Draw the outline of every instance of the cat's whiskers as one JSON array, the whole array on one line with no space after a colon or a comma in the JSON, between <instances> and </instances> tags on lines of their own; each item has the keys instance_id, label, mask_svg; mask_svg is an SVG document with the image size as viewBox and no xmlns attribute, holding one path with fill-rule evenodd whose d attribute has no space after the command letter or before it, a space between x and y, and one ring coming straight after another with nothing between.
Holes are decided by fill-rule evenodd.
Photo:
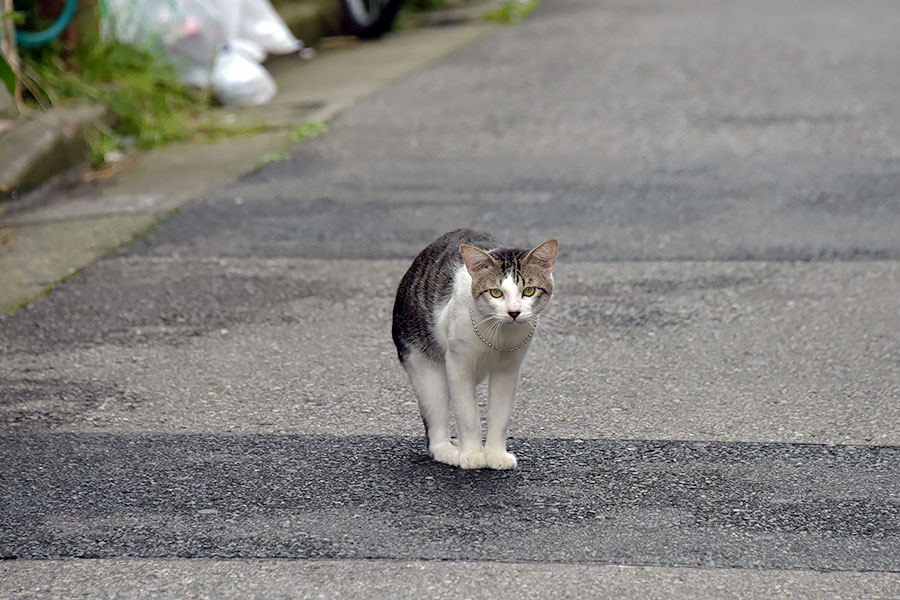
<instances>
[{"instance_id":1,"label":"cat's whiskers","mask_svg":"<svg viewBox=\"0 0 900 600\"><path fill-rule=\"evenodd\" d=\"M504 321L501 319L495 316L490 324L489 328L489 332L492 336L492 343L498 344L500 340L501 331Z\"/></svg>"},{"instance_id":2,"label":"cat's whiskers","mask_svg":"<svg viewBox=\"0 0 900 600\"><path fill-rule=\"evenodd\" d=\"M492 314L489 314L484 316L478 325L484 336L492 343L496 345L498 341L500 326L502 325L502 321Z\"/></svg>"}]
</instances>

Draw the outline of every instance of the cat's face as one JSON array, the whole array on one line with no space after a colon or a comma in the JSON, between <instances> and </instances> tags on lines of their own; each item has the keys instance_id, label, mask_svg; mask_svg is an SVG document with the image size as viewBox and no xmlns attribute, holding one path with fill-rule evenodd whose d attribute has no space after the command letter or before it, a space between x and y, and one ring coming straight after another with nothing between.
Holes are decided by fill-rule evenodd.
<instances>
[{"instance_id":1,"label":"cat's face","mask_svg":"<svg viewBox=\"0 0 900 600\"><path fill-rule=\"evenodd\" d=\"M524 277L520 274L509 272L499 277L495 276L481 279L477 284L478 291L474 296L479 313L503 322L526 322L536 317L547 304L552 292L552 277Z\"/></svg>"},{"instance_id":2,"label":"cat's face","mask_svg":"<svg viewBox=\"0 0 900 600\"><path fill-rule=\"evenodd\" d=\"M472 279L472 293L477 311L483 316L502 323L526 323L536 318L549 302L553 289L552 270L555 264L558 247L556 240L549 240L530 251L503 249L486 252L473 246L463 245L460 250Z\"/></svg>"}]
</instances>

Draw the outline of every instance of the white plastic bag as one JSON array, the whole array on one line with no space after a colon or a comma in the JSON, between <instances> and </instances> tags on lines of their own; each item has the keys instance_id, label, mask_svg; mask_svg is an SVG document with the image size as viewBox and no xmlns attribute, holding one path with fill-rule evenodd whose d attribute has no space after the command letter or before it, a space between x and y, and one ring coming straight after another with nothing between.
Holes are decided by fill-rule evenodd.
<instances>
[{"instance_id":1,"label":"white plastic bag","mask_svg":"<svg viewBox=\"0 0 900 600\"><path fill-rule=\"evenodd\" d=\"M265 104L273 98L277 90L276 84L269 73L256 60L229 46L218 53L212 73L211 82L216 97L223 105L254 105Z\"/></svg>"},{"instance_id":2,"label":"white plastic bag","mask_svg":"<svg viewBox=\"0 0 900 600\"><path fill-rule=\"evenodd\" d=\"M281 17L274 9L268 0L242 0L242 4L236 37L242 39L249 40L258 44L271 54L288 54L302 50L303 43L292 34Z\"/></svg>"},{"instance_id":3,"label":"white plastic bag","mask_svg":"<svg viewBox=\"0 0 900 600\"><path fill-rule=\"evenodd\" d=\"M259 63L263 63L267 57L267 53L265 49L255 42L241 38L236 38L229 41L228 46L234 50L239 52Z\"/></svg>"},{"instance_id":4,"label":"white plastic bag","mask_svg":"<svg viewBox=\"0 0 900 600\"><path fill-rule=\"evenodd\" d=\"M218 14L229 44L219 53L213 70L212 85L217 99L225 105L256 105L268 103L277 91L276 83L261 65L267 52L284 54L299 51L303 44L294 37L268 0L206 0L218 8Z\"/></svg>"},{"instance_id":5,"label":"white plastic bag","mask_svg":"<svg viewBox=\"0 0 900 600\"><path fill-rule=\"evenodd\" d=\"M216 97L225 105L253 105L266 103L273 97L277 89L273 79L261 65L268 52L281 54L299 51L303 45L292 34L268 0L101 0L104 34L125 43L148 50L173 64L182 83L202 88L211 87Z\"/></svg>"}]
</instances>

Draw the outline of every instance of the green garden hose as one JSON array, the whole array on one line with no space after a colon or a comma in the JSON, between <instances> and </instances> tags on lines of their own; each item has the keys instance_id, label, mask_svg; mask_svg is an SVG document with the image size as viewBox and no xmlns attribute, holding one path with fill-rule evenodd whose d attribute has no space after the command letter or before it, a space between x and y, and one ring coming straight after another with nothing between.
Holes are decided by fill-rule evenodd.
<instances>
[{"instance_id":1,"label":"green garden hose","mask_svg":"<svg viewBox=\"0 0 900 600\"><path fill-rule=\"evenodd\" d=\"M62 34L68 26L76 10L78 4L78 0L67 0L62 12L54 23L46 29L33 32L16 30L16 40L19 46L26 47L39 47L48 44Z\"/></svg>"}]
</instances>

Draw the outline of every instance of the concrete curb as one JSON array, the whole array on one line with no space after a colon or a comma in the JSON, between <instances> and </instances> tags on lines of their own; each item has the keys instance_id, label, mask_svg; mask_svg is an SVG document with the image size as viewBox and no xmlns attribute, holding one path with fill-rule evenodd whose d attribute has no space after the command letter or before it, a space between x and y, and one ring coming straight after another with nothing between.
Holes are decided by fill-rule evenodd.
<instances>
[{"instance_id":1,"label":"concrete curb","mask_svg":"<svg viewBox=\"0 0 900 600\"><path fill-rule=\"evenodd\" d=\"M85 104L74 104L57 107L24 119L0 136L0 199L37 186L73 167L85 163L88 158L88 149L85 137L87 131L101 124L112 125L113 114L104 106Z\"/></svg>"}]
</instances>

